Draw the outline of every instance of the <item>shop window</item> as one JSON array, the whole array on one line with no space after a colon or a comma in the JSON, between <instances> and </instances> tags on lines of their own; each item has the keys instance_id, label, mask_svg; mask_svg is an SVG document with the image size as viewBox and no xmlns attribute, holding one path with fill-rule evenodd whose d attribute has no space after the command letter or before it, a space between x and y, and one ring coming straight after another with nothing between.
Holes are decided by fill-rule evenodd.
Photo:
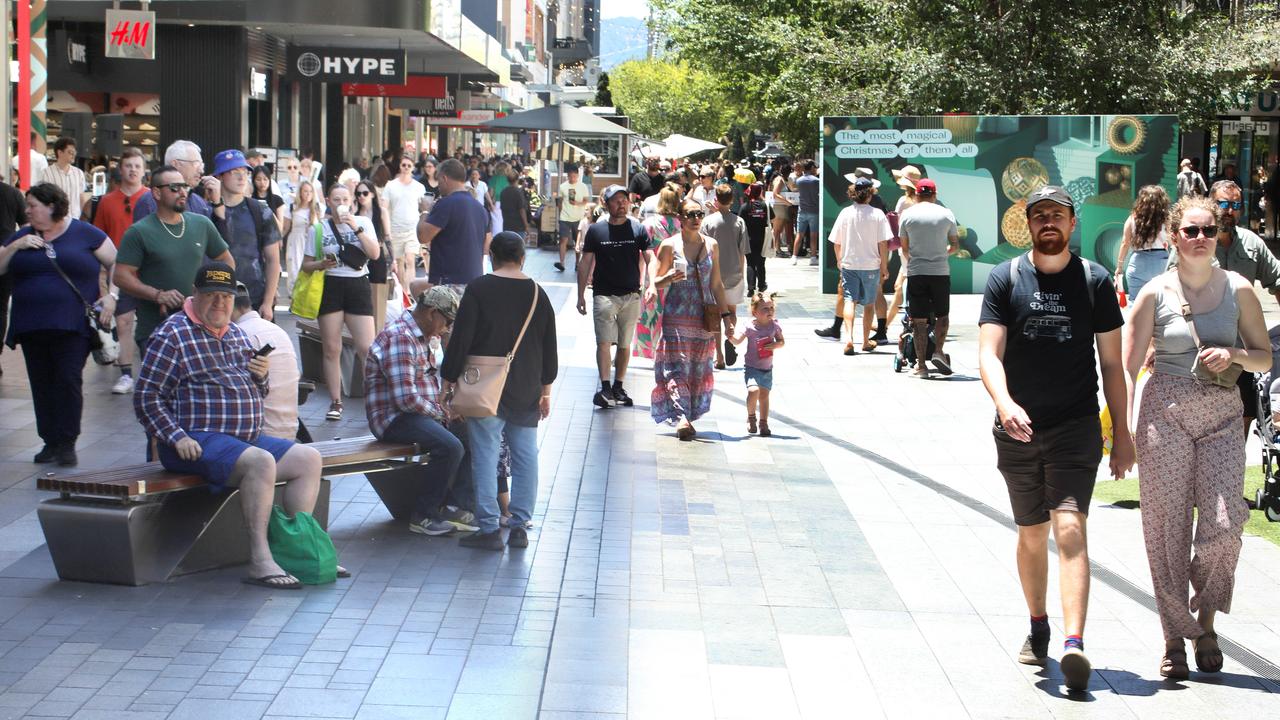
<instances>
[{"instance_id":1,"label":"shop window","mask_svg":"<svg viewBox=\"0 0 1280 720\"><path fill-rule=\"evenodd\" d=\"M622 176L622 145L620 136L613 135L605 136L564 134L564 140L598 157L596 175Z\"/></svg>"}]
</instances>

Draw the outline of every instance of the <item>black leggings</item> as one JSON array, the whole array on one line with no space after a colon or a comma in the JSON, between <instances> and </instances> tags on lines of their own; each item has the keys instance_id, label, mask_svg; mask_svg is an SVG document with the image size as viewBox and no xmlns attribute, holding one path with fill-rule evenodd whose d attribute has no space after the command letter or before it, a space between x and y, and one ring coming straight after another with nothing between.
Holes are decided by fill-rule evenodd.
<instances>
[{"instance_id":1,"label":"black leggings","mask_svg":"<svg viewBox=\"0 0 1280 720\"><path fill-rule=\"evenodd\" d=\"M54 447L74 444L80 433L83 404L82 374L89 351L89 342L86 335L70 331L43 330L24 333L17 339L22 347L32 394L38 434L45 444Z\"/></svg>"},{"instance_id":2,"label":"black leggings","mask_svg":"<svg viewBox=\"0 0 1280 720\"><path fill-rule=\"evenodd\" d=\"M766 266L764 254L748 254L746 257L746 270L748 299L752 295L758 290L763 291L767 289L766 274Z\"/></svg>"}]
</instances>

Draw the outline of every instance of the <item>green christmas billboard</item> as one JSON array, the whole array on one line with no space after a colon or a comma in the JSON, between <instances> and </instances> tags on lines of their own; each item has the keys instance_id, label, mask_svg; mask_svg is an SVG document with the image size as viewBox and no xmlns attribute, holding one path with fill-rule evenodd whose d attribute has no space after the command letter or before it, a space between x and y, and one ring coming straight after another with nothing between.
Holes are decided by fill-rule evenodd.
<instances>
[{"instance_id":1,"label":"green christmas billboard","mask_svg":"<svg viewBox=\"0 0 1280 720\"><path fill-rule=\"evenodd\" d=\"M823 291L835 292L837 277L830 244L825 241L840 210L852 202L846 195L855 169L868 168L881 183L879 193L891 211L903 193L896 181L901 173L914 171L938 184L938 201L953 211L960 226L961 251L950 260L953 293L981 293L994 266L1030 249L1031 241L1026 222L1025 197L1044 185L1062 185L1076 202L1078 221L1070 249L1113 270L1124 224L1140 187L1158 183L1176 198L1178 131L1176 115L961 116L925 117L822 117L821 124Z\"/></svg>"}]
</instances>

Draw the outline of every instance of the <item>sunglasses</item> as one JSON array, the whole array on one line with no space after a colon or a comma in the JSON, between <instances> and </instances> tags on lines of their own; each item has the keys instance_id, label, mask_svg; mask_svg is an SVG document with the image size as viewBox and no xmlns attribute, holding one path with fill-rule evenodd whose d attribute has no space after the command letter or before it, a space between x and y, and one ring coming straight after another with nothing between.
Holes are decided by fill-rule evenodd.
<instances>
[{"instance_id":1,"label":"sunglasses","mask_svg":"<svg viewBox=\"0 0 1280 720\"><path fill-rule=\"evenodd\" d=\"M1205 238L1211 238L1216 237L1218 229L1218 225L1211 225L1201 226L1191 225L1182 227L1179 229L1187 238L1192 239L1197 238L1202 232Z\"/></svg>"},{"instance_id":2,"label":"sunglasses","mask_svg":"<svg viewBox=\"0 0 1280 720\"><path fill-rule=\"evenodd\" d=\"M1228 201L1222 200L1217 203L1220 208L1223 209L1240 210L1242 207L1242 201Z\"/></svg>"},{"instance_id":3,"label":"sunglasses","mask_svg":"<svg viewBox=\"0 0 1280 720\"><path fill-rule=\"evenodd\" d=\"M684 214L685 219L698 220L705 218L705 212L697 210L693 211L689 211Z\"/></svg>"},{"instance_id":4,"label":"sunglasses","mask_svg":"<svg viewBox=\"0 0 1280 720\"><path fill-rule=\"evenodd\" d=\"M186 183L169 183L158 185L155 187L166 189L174 193L178 193L189 192L191 188L191 185Z\"/></svg>"},{"instance_id":5,"label":"sunglasses","mask_svg":"<svg viewBox=\"0 0 1280 720\"><path fill-rule=\"evenodd\" d=\"M368 191L359 191L355 194L360 197L367 197L371 195L372 194Z\"/></svg>"}]
</instances>

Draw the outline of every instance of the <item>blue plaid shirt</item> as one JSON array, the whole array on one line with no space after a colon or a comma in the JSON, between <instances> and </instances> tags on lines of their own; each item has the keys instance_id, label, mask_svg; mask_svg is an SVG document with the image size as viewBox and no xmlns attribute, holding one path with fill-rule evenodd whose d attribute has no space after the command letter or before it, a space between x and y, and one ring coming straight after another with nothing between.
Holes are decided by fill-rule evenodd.
<instances>
[{"instance_id":1,"label":"blue plaid shirt","mask_svg":"<svg viewBox=\"0 0 1280 720\"><path fill-rule=\"evenodd\" d=\"M249 373L248 364L254 352L247 334L233 323L220 338L193 320L185 310L171 316L154 331L148 343L134 390L135 413L148 434L171 446L186 437L188 431L218 432L249 442L256 440L263 426L264 400L268 390L267 380L258 381Z\"/></svg>"}]
</instances>

